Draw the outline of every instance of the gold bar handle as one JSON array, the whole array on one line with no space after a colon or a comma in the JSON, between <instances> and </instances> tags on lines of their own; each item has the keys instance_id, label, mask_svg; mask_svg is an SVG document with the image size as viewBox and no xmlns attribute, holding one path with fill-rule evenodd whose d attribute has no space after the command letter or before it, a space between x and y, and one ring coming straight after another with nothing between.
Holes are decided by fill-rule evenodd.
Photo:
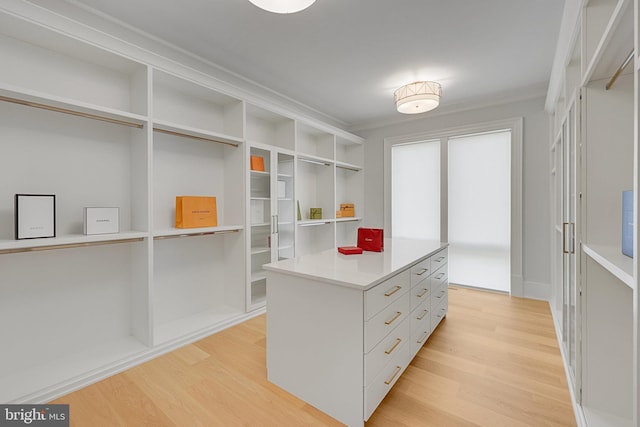
<instances>
[{"instance_id":1,"label":"gold bar handle","mask_svg":"<svg viewBox=\"0 0 640 427\"><path fill-rule=\"evenodd\" d=\"M422 268L420 272L418 273L416 273L416 275L420 276L429 271L427 268Z\"/></svg>"},{"instance_id":2,"label":"gold bar handle","mask_svg":"<svg viewBox=\"0 0 640 427\"><path fill-rule=\"evenodd\" d=\"M420 298L424 296L424 295L428 293L428 288L423 288L422 292L420 294L416 294L417 297Z\"/></svg>"},{"instance_id":3,"label":"gold bar handle","mask_svg":"<svg viewBox=\"0 0 640 427\"><path fill-rule=\"evenodd\" d=\"M395 378L402 369L401 366L397 366L393 374L390 379L386 380L384 383L387 385L391 384L391 382L393 382Z\"/></svg>"},{"instance_id":4,"label":"gold bar handle","mask_svg":"<svg viewBox=\"0 0 640 427\"><path fill-rule=\"evenodd\" d=\"M433 278L437 280L438 280L442 279L445 275L445 273L441 273L437 276Z\"/></svg>"},{"instance_id":5,"label":"gold bar handle","mask_svg":"<svg viewBox=\"0 0 640 427\"><path fill-rule=\"evenodd\" d=\"M403 314L400 312L396 312L396 315L395 313L394 317L387 321L385 321L385 325L389 325L391 324L401 316Z\"/></svg>"},{"instance_id":6,"label":"gold bar handle","mask_svg":"<svg viewBox=\"0 0 640 427\"><path fill-rule=\"evenodd\" d=\"M417 316L417 320L421 320L427 315L429 311L426 309L425 309L422 314L418 317Z\"/></svg>"},{"instance_id":7,"label":"gold bar handle","mask_svg":"<svg viewBox=\"0 0 640 427\"><path fill-rule=\"evenodd\" d=\"M388 291L383 295L386 296L390 296L394 294L402 288L400 285L396 285L393 289L393 290Z\"/></svg>"},{"instance_id":8,"label":"gold bar handle","mask_svg":"<svg viewBox=\"0 0 640 427\"><path fill-rule=\"evenodd\" d=\"M423 336L416 342L420 344L424 343L428 336L429 336L429 332L427 331L425 331L423 335Z\"/></svg>"},{"instance_id":9,"label":"gold bar handle","mask_svg":"<svg viewBox=\"0 0 640 427\"><path fill-rule=\"evenodd\" d=\"M436 262L441 262L446 258L444 257L440 257L434 260Z\"/></svg>"},{"instance_id":10,"label":"gold bar handle","mask_svg":"<svg viewBox=\"0 0 640 427\"><path fill-rule=\"evenodd\" d=\"M402 341L401 338L397 338L395 343L394 343L392 347L387 350L385 350L385 354L391 354L397 347L401 342Z\"/></svg>"},{"instance_id":11,"label":"gold bar handle","mask_svg":"<svg viewBox=\"0 0 640 427\"><path fill-rule=\"evenodd\" d=\"M570 223L571 229L570 242L571 240L571 248L570 252L571 254L575 254L575 223L571 222L573 223Z\"/></svg>"}]
</instances>

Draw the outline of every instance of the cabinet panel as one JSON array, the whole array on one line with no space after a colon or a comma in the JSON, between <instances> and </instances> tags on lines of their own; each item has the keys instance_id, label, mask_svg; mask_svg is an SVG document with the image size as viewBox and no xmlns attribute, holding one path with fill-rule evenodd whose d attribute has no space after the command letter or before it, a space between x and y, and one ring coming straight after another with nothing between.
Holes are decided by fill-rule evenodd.
<instances>
[{"instance_id":1,"label":"cabinet panel","mask_svg":"<svg viewBox=\"0 0 640 427\"><path fill-rule=\"evenodd\" d=\"M379 313L382 309L398 299L406 293L410 287L409 271L403 271L379 284L365 293L364 298L365 320L369 320L373 316Z\"/></svg>"},{"instance_id":2,"label":"cabinet panel","mask_svg":"<svg viewBox=\"0 0 640 427\"><path fill-rule=\"evenodd\" d=\"M385 308L378 312L370 319L365 322L364 331L364 348L365 352L369 352L379 341L389 333L408 316L410 307L408 292L405 293Z\"/></svg>"},{"instance_id":3,"label":"cabinet panel","mask_svg":"<svg viewBox=\"0 0 640 427\"><path fill-rule=\"evenodd\" d=\"M414 309L410 315L411 327L411 338L410 342L412 355L416 354L424 344L429 337L431 332L431 318L432 316L430 306L430 301L426 300L419 306Z\"/></svg>"},{"instance_id":4,"label":"cabinet panel","mask_svg":"<svg viewBox=\"0 0 640 427\"><path fill-rule=\"evenodd\" d=\"M380 372L393 358L398 353L402 351L404 347L409 345L410 337L410 326L411 322L405 319L376 346L368 353L364 355L365 380L364 385L365 387L373 383L375 378Z\"/></svg>"}]
</instances>

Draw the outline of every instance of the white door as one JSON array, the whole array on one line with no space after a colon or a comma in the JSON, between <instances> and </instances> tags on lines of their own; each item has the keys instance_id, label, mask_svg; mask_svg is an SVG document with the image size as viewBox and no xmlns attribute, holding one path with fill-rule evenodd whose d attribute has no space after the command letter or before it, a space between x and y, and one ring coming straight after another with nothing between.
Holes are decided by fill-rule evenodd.
<instances>
[{"instance_id":1,"label":"white door","mask_svg":"<svg viewBox=\"0 0 640 427\"><path fill-rule=\"evenodd\" d=\"M511 282L511 129L450 138L448 142L448 237L450 245L449 250L449 282L458 284L506 292L510 292Z\"/></svg>"}]
</instances>

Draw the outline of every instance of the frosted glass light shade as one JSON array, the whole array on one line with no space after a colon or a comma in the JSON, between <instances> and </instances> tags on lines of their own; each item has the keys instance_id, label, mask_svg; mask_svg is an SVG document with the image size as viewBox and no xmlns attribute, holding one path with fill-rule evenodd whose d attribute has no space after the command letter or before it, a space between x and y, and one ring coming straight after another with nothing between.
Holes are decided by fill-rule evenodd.
<instances>
[{"instance_id":1,"label":"frosted glass light shade","mask_svg":"<svg viewBox=\"0 0 640 427\"><path fill-rule=\"evenodd\" d=\"M279 13L283 14L294 13L305 9L315 2L315 0L248 0L256 6L267 11L275 13Z\"/></svg>"},{"instance_id":2,"label":"frosted glass light shade","mask_svg":"<svg viewBox=\"0 0 640 427\"><path fill-rule=\"evenodd\" d=\"M439 83L430 81L419 81L401 87L395 91L394 96L397 108L400 113L409 114L414 114L426 112L434 109L439 105L441 94L441 86Z\"/></svg>"}]
</instances>

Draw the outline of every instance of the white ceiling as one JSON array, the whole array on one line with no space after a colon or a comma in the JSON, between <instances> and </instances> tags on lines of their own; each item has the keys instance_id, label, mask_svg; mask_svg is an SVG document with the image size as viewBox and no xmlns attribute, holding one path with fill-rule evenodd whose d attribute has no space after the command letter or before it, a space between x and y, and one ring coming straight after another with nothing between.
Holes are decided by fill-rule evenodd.
<instances>
[{"instance_id":1,"label":"white ceiling","mask_svg":"<svg viewBox=\"0 0 640 427\"><path fill-rule=\"evenodd\" d=\"M66 0L71 3L92 8L188 51L330 116L347 127L356 128L401 118L393 106L393 92L398 86L418 80L437 80L443 85L442 109L458 107L462 104L482 104L490 100L515 98L546 93L565 0L318 0L305 11L287 15L274 14L261 10L246 0Z\"/></svg>"}]
</instances>

